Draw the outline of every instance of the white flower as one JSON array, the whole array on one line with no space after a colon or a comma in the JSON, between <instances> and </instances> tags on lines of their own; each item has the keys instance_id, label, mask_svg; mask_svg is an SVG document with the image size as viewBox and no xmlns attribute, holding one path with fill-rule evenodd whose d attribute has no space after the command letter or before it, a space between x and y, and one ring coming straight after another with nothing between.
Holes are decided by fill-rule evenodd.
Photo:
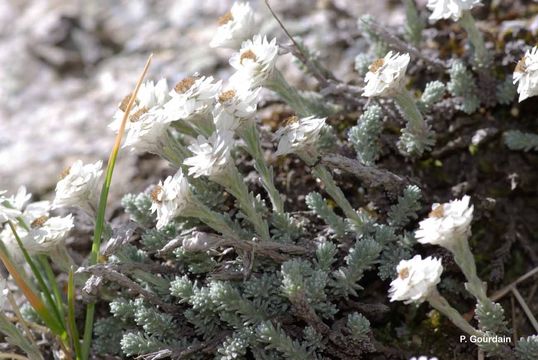
<instances>
[{"instance_id":1,"label":"white flower","mask_svg":"<svg viewBox=\"0 0 538 360\"><path fill-rule=\"evenodd\" d=\"M72 166L64 171L63 178L57 183L56 190L56 196L52 206L57 207L78 206L92 214L95 210L97 205L98 197L100 191L99 186L102 173L102 162L100 161L90 164L84 165L81 160L77 160Z\"/></svg>"},{"instance_id":2,"label":"white flower","mask_svg":"<svg viewBox=\"0 0 538 360\"><path fill-rule=\"evenodd\" d=\"M10 197L9 200L13 207L21 211L30 199L32 195L31 194L27 192L27 190L25 186L20 186L15 195Z\"/></svg>"},{"instance_id":3,"label":"white flower","mask_svg":"<svg viewBox=\"0 0 538 360\"><path fill-rule=\"evenodd\" d=\"M462 16L462 12L473 8L478 4L480 4L480 0L428 0L427 6L433 13L429 16L430 20L436 20L452 18L455 22Z\"/></svg>"},{"instance_id":4,"label":"white flower","mask_svg":"<svg viewBox=\"0 0 538 360\"><path fill-rule=\"evenodd\" d=\"M517 90L519 94L519 102L520 102L530 97L538 95L538 47L534 46L531 50L527 50L525 55L518 63L515 68L513 76L514 80L514 84L519 83Z\"/></svg>"},{"instance_id":5,"label":"white flower","mask_svg":"<svg viewBox=\"0 0 538 360\"><path fill-rule=\"evenodd\" d=\"M252 40L248 40L243 43L239 52L233 55L230 59L230 64L238 71L231 77L233 82L249 84L249 88L255 88L264 84L271 76L274 70L278 52L278 46L274 38L270 43L264 35L263 39L260 35L255 35Z\"/></svg>"},{"instance_id":6,"label":"white flower","mask_svg":"<svg viewBox=\"0 0 538 360\"><path fill-rule=\"evenodd\" d=\"M433 204L429 217L419 223L419 228L415 234L418 241L423 244L432 244L450 248L452 244L463 237L467 238L470 233L470 226L473 216L473 205L469 206L470 196L465 196L460 200L455 200L448 203L440 204Z\"/></svg>"},{"instance_id":7,"label":"white flower","mask_svg":"<svg viewBox=\"0 0 538 360\"><path fill-rule=\"evenodd\" d=\"M391 288L389 289L390 301L403 301L407 304L414 302L419 303L423 302L440 281L440 277L443 269L440 259L430 257L422 259L420 255L416 255L411 260L401 260L396 269L398 274L397 278L391 282Z\"/></svg>"},{"instance_id":8,"label":"white flower","mask_svg":"<svg viewBox=\"0 0 538 360\"><path fill-rule=\"evenodd\" d=\"M299 119L295 116L293 116L287 120L287 125L279 129L275 134L275 138L279 139L279 144L275 156L283 155L291 153L306 153L310 155L316 153L316 145L318 141L320 132L325 124L325 118L317 118L312 116Z\"/></svg>"},{"instance_id":9,"label":"white flower","mask_svg":"<svg viewBox=\"0 0 538 360\"><path fill-rule=\"evenodd\" d=\"M186 121L191 120L198 115L203 115L210 112L213 108L216 96L220 90L221 86L221 80L215 83L213 77L197 76L196 74L180 81L176 85L170 92L170 100L164 105L166 117L171 121L182 120Z\"/></svg>"},{"instance_id":10,"label":"white flower","mask_svg":"<svg viewBox=\"0 0 538 360\"><path fill-rule=\"evenodd\" d=\"M141 85L134 103L131 109L129 119L126 123L125 130L129 130L132 125L149 117L154 117L154 113L160 110L169 99L169 91L166 79L162 79L155 84L152 80L145 82ZM119 108L114 115L113 120L109 125L111 129L117 132L120 126L128 103L131 95L127 95L122 101L119 106Z\"/></svg>"},{"instance_id":11,"label":"white flower","mask_svg":"<svg viewBox=\"0 0 538 360\"><path fill-rule=\"evenodd\" d=\"M255 14L248 2L235 2L232 7L231 10L219 18L219 26L214 36L209 45L214 48L217 47L238 48L243 41L254 35L256 23L255 18Z\"/></svg>"},{"instance_id":12,"label":"white flower","mask_svg":"<svg viewBox=\"0 0 538 360\"><path fill-rule=\"evenodd\" d=\"M164 112L164 111L160 110L152 113L150 117L145 117L135 122L132 122L127 134L123 147L129 147L131 150L139 153L148 152L156 154L160 154L164 145L165 136L169 127L169 119Z\"/></svg>"},{"instance_id":13,"label":"white flower","mask_svg":"<svg viewBox=\"0 0 538 360\"><path fill-rule=\"evenodd\" d=\"M430 358L426 356L420 356L417 358L418 357L413 357L408 360L439 360L437 359L439 358L435 357Z\"/></svg>"},{"instance_id":14,"label":"white flower","mask_svg":"<svg viewBox=\"0 0 538 360\"><path fill-rule=\"evenodd\" d=\"M47 201L40 201L28 204L23 210L21 217L24 222L25 226L15 223L14 227L25 248L30 255L45 253L62 244L69 232L74 226L73 218L71 214L65 217L50 217L51 202ZM0 238L6 246L11 256L18 262L24 261L23 255L18 243L10 227L6 227L0 234Z\"/></svg>"},{"instance_id":15,"label":"white flower","mask_svg":"<svg viewBox=\"0 0 538 360\"><path fill-rule=\"evenodd\" d=\"M31 223L31 228L27 235L22 240L29 253L45 253L63 243L69 232L74 226L74 221L73 217L70 213L68 216L62 217L51 217L43 216L36 219Z\"/></svg>"},{"instance_id":16,"label":"white flower","mask_svg":"<svg viewBox=\"0 0 538 360\"><path fill-rule=\"evenodd\" d=\"M366 85L364 88L363 96L370 97L378 96L385 97L391 96L401 91L404 85L405 79L405 73L410 60L409 54L400 54L389 51L384 58L380 58L376 60L369 66L369 70L365 77Z\"/></svg>"},{"instance_id":17,"label":"white flower","mask_svg":"<svg viewBox=\"0 0 538 360\"><path fill-rule=\"evenodd\" d=\"M151 191L151 196L152 202L151 211L157 213L157 222L156 227L159 229L165 226L176 217L180 215L191 206L192 200L192 195L187 178L185 177L180 169L174 176L167 177L163 183L162 181Z\"/></svg>"},{"instance_id":18,"label":"white flower","mask_svg":"<svg viewBox=\"0 0 538 360\"><path fill-rule=\"evenodd\" d=\"M247 121L255 116L257 108L257 103L261 87L253 91L245 87L231 87L219 93L217 97L217 104L213 112L215 125L217 129L234 131L246 121Z\"/></svg>"},{"instance_id":19,"label":"white flower","mask_svg":"<svg viewBox=\"0 0 538 360\"><path fill-rule=\"evenodd\" d=\"M17 217L21 216L21 211L15 207L15 204L13 204L12 199L7 198L2 195L6 192L3 190L0 194L0 225L5 222L10 221L16 220Z\"/></svg>"},{"instance_id":20,"label":"white flower","mask_svg":"<svg viewBox=\"0 0 538 360\"><path fill-rule=\"evenodd\" d=\"M230 152L234 144L233 133L230 131L223 130L214 132L208 139L200 135L195 142L188 147L188 148L194 155L184 160L184 165L189 166L189 174L194 177L207 176L214 179L221 175L232 161Z\"/></svg>"}]
</instances>

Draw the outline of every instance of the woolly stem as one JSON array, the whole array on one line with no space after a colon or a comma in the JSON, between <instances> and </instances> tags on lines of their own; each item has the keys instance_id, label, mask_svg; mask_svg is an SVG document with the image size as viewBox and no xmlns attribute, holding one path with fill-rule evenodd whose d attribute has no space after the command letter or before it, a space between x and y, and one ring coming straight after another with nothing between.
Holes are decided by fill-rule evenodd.
<instances>
[{"instance_id":1,"label":"woolly stem","mask_svg":"<svg viewBox=\"0 0 538 360\"><path fill-rule=\"evenodd\" d=\"M474 54L477 65L483 66L487 65L488 61L488 54L485 45L484 39L481 33L478 29L475 21L470 11L466 10L468 11L463 11L461 18L459 20L460 25L465 29L468 35L469 40L474 48Z\"/></svg>"},{"instance_id":2,"label":"woolly stem","mask_svg":"<svg viewBox=\"0 0 538 360\"><path fill-rule=\"evenodd\" d=\"M470 335L480 336L480 332L470 325L462 316L457 310L452 307L444 297L439 294L437 288L433 288L435 289L428 295L427 300L431 306L443 314L450 319L452 323L466 333Z\"/></svg>"},{"instance_id":3,"label":"woolly stem","mask_svg":"<svg viewBox=\"0 0 538 360\"><path fill-rule=\"evenodd\" d=\"M247 151L252 157L255 163L255 168L259 174L263 186L267 192L273 208L273 211L277 213L284 213L284 202L279 192L274 185L273 174L272 168L269 168L264 158L260 140L260 136L254 121L247 121L244 127L241 127L238 131L241 137L245 142Z\"/></svg>"},{"instance_id":4,"label":"woolly stem","mask_svg":"<svg viewBox=\"0 0 538 360\"><path fill-rule=\"evenodd\" d=\"M312 174L318 178L324 183L326 192L330 195L342 210L348 219L349 219L356 225L360 228L364 225L364 222L349 202L344 194L340 188L339 188L330 172L329 172L325 166L318 164L312 168Z\"/></svg>"},{"instance_id":5,"label":"woolly stem","mask_svg":"<svg viewBox=\"0 0 538 360\"><path fill-rule=\"evenodd\" d=\"M244 181L244 179L234 164L230 164L223 173L213 179L215 181L221 185L231 194L237 199L240 209L245 213L246 217L253 225L256 232L262 240L266 241L270 240L270 235L268 225L257 208L256 206L257 200L249 190Z\"/></svg>"},{"instance_id":6,"label":"woolly stem","mask_svg":"<svg viewBox=\"0 0 538 360\"><path fill-rule=\"evenodd\" d=\"M303 117L313 115L308 102L295 88L290 85L279 70L275 69L272 76L264 85L271 90L275 92L284 99L284 100L299 116Z\"/></svg>"},{"instance_id":7,"label":"woolly stem","mask_svg":"<svg viewBox=\"0 0 538 360\"><path fill-rule=\"evenodd\" d=\"M409 129L411 130L413 134L419 137L422 135L422 131L425 127L425 124L423 116L418 108L414 99L409 92L405 89L402 90L394 96L395 100L402 112L409 125Z\"/></svg>"},{"instance_id":8,"label":"woolly stem","mask_svg":"<svg viewBox=\"0 0 538 360\"><path fill-rule=\"evenodd\" d=\"M448 248L453 254L454 259L456 263L460 268L468 282L465 285L466 289L479 301L485 303L491 302L491 300L487 297L484 284L478 276L474 257L470 249L467 237L465 235L456 240L453 245Z\"/></svg>"}]
</instances>

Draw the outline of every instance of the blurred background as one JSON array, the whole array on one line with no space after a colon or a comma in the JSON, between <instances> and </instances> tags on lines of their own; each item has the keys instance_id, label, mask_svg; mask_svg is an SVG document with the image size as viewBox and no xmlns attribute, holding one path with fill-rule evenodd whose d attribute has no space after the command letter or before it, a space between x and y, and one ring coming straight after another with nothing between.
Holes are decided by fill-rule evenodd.
<instances>
[{"instance_id":1,"label":"blurred background","mask_svg":"<svg viewBox=\"0 0 538 360\"><path fill-rule=\"evenodd\" d=\"M172 84L194 71L224 79L229 76L228 59L232 51L209 48L208 44L217 26L217 19L229 9L233 0L0 0L0 188L11 192L25 184L31 192L40 195L47 194L53 189L61 171L77 159L89 162L107 158L115 136L107 126L120 100L131 91L149 54L155 53L148 79L157 80L163 76ZM335 73L345 79L353 75L353 59L364 44L357 40L357 19L366 12L381 18L384 24L400 25L404 17L399 1L319 0L270 0L272 5L292 33L302 37L306 44L317 51ZM142 189L133 189L140 166L139 158L124 151L117 166L114 188L118 194ZM260 31L284 39L282 32L268 12L263 0L252 0L251 4L263 19ZM289 56L285 56L280 65L292 83L306 81Z\"/></svg>"}]
</instances>

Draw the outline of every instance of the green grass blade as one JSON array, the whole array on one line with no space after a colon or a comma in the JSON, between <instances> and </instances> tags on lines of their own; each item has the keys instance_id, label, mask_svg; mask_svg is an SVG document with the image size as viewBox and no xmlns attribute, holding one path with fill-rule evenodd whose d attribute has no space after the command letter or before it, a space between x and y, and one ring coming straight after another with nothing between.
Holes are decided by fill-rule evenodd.
<instances>
[{"instance_id":1,"label":"green grass blade","mask_svg":"<svg viewBox=\"0 0 538 360\"><path fill-rule=\"evenodd\" d=\"M66 332L65 329L65 324L62 318L55 302L38 268L26 250L14 226L10 221L8 223L22 252L25 259L38 283L40 290L44 295L45 299L50 311L52 311L53 317L51 317L48 311L39 311L35 309L42 319L53 332L62 337L64 337Z\"/></svg>"},{"instance_id":2,"label":"green grass blade","mask_svg":"<svg viewBox=\"0 0 538 360\"><path fill-rule=\"evenodd\" d=\"M68 297L68 324L70 335L77 360L82 360L82 353L79 334L77 328L75 314L75 291L74 276L73 269L70 269L69 274L67 299Z\"/></svg>"},{"instance_id":3,"label":"green grass blade","mask_svg":"<svg viewBox=\"0 0 538 360\"><path fill-rule=\"evenodd\" d=\"M120 147L127 120L139 89L146 74L152 59L152 55L150 55L146 63L142 73L138 80L134 91L131 96L124 114L120 128L116 136L115 142L108 161L105 177L100 197L95 226L91 253L90 255L89 264L93 265L98 262L100 253L101 239L104 229L106 208L109 191L111 185L113 172ZM95 311L95 303L91 303L87 305L82 350L82 359L87 360L89 357L89 353L91 344Z\"/></svg>"}]
</instances>

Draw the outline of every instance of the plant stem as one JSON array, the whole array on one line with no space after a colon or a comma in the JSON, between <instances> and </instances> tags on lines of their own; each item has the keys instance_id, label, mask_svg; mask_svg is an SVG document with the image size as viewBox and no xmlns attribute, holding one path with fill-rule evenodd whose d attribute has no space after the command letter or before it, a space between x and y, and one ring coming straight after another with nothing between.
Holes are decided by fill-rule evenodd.
<instances>
[{"instance_id":1,"label":"plant stem","mask_svg":"<svg viewBox=\"0 0 538 360\"><path fill-rule=\"evenodd\" d=\"M470 325L461 315L457 310L452 307L444 297L440 295L437 289L435 288L428 297L427 300L430 304L430 305L449 318L453 324L469 335L473 335L480 336L480 332Z\"/></svg>"},{"instance_id":2,"label":"plant stem","mask_svg":"<svg viewBox=\"0 0 538 360\"><path fill-rule=\"evenodd\" d=\"M254 227L255 231L263 241L268 241L271 239L267 222L263 219L262 215L256 205L258 201L249 190L235 164L230 164L224 173L214 180L221 185L237 199L240 208Z\"/></svg>"},{"instance_id":3,"label":"plant stem","mask_svg":"<svg viewBox=\"0 0 538 360\"><path fill-rule=\"evenodd\" d=\"M244 127L239 128L239 133L241 137L245 142L247 150L254 160L256 169L260 176L262 184L267 192L273 208L273 211L277 213L284 213L284 203L280 194L274 185L273 172L272 168L268 167L264 157L261 145L260 136L254 121L247 121Z\"/></svg>"},{"instance_id":4,"label":"plant stem","mask_svg":"<svg viewBox=\"0 0 538 360\"><path fill-rule=\"evenodd\" d=\"M324 165L318 164L312 168L312 174L320 179L324 184L327 192L334 200L337 204L342 210L348 219L352 221L358 228L362 228L364 222L359 215L351 205L343 193L334 180L331 174Z\"/></svg>"},{"instance_id":5,"label":"plant stem","mask_svg":"<svg viewBox=\"0 0 538 360\"><path fill-rule=\"evenodd\" d=\"M463 12L461 17L459 20L460 25L465 29L468 35L469 40L473 46L474 50L474 54L476 63L480 66L487 66L489 59L488 53L486 49L484 39L481 32L477 28L474 18L469 10Z\"/></svg>"},{"instance_id":6,"label":"plant stem","mask_svg":"<svg viewBox=\"0 0 538 360\"><path fill-rule=\"evenodd\" d=\"M313 113L310 109L308 101L294 88L288 83L282 74L278 69L274 69L273 75L271 79L266 82L265 86L275 92L284 99L284 100L299 116L303 117L313 115Z\"/></svg>"},{"instance_id":7,"label":"plant stem","mask_svg":"<svg viewBox=\"0 0 538 360\"><path fill-rule=\"evenodd\" d=\"M416 136L420 136L425 126L424 118L418 108L414 99L409 92L405 89L396 94L394 98L404 115L409 124L409 128Z\"/></svg>"},{"instance_id":8,"label":"plant stem","mask_svg":"<svg viewBox=\"0 0 538 360\"><path fill-rule=\"evenodd\" d=\"M89 262L90 266L96 264L99 259L101 240L104 228L108 194L109 192L116 160L119 152L123 135L125 131L125 126L137 94L151 62L152 56L150 54L128 103L119 129L115 139L115 142L108 161L105 178L100 196L92 246ZM93 331L93 325L95 313L95 303L91 303L87 305L83 340L82 351L82 360L88 360Z\"/></svg>"},{"instance_id":9,"label":"plant stem","mask_svg":"<svg viewBox=\"0 0 538 360\"><path fill-rule=\"evenodd\" d=\"M454 259L456 263L460 268L467 280L465 287L476 299L484 303L491 302L491 300L487 297L484 284L478 276L477 274L476 263L473 255L470 249L467 236L463 234L462 238L456 240L453 246L448 247L453 254Z\"/></svg>"}]
</instances>

